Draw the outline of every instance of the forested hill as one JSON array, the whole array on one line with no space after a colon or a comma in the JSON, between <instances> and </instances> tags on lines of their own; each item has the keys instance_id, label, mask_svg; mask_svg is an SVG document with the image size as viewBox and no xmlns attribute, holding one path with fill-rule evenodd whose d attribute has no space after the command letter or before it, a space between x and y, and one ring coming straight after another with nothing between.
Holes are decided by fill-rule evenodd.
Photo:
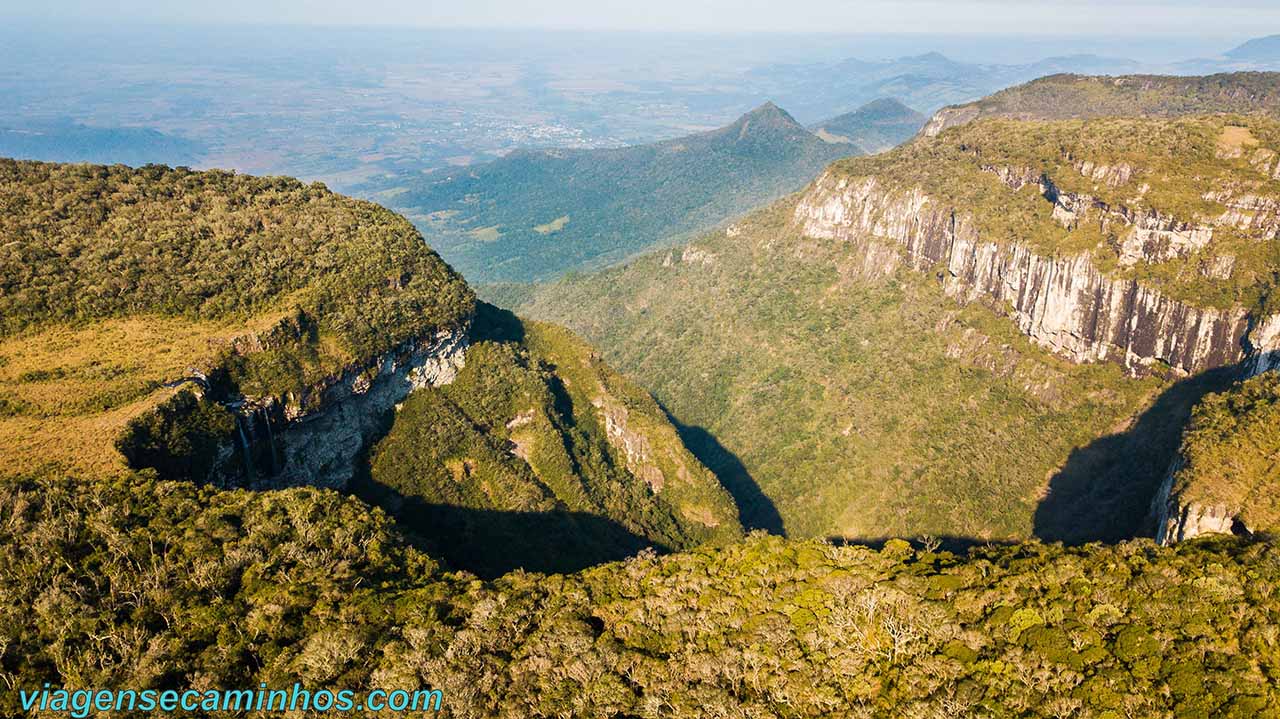
<instances>
[{"instance_id":1,"label":"forested hill","mask_svg":"<svg viewBox=\"0 0 1280 719\"><path fill-rule=\"evenodd\" d=\"M1053 75L1000 91L975 102L943 108L930 119L923 132L932 137L947 128L990 117L1026 120L1057 120L1108 117L1168 117L1214 113L1262 113L1274 116L1280 112L1280 72L1237 72L1201 76L1125 75L1111 77L1064 74Z\"/></svg>"},{"instance_id":2,"label":"forested hill","mask_svg":"<svg viewBox=\"0 0 1280 719\"><path fill-rule=\"evenodd\" d=\"M868 103L854 111L840 115L812 126L812 130L825 140L832 142L848 142L860 148L867 153L878 153L889 149L913 137L925 123L927 117L895 99L881 98Z\"/></svg>"},{"instance_id":3,"label":"forested hill","mask_svg":"<svg viewBox=\"0 0 1280 719\"><path fill-rule=\"evenodd\" d=\"M229 382L261 395L292 396L300 407L310 402L304 388L321 384L341 368L363 366L417 338L463 327L474 312L474 296L463 280L425 246L410 223L383 208L288 178L260 178L224 172L193 172L182 168L68 165L0 160L0 417L0 443L6 475L46 463L96 474L115 474L125 467L111 442L128 421L173 395L173 384L199 375L218 380L226 368Z\"/></svg>"},{"instance_id":4,"label":"forested hill","mask_svg":"<svg viewBox=\"0 0 1280 719\"><path fill-rule=\"evenodd\" d=\"M861 152L854 144L824 142L771 102L764 104L725 128L652 144L615 149L518 151L489 164L438 171L408 182L392 177L393 185L375 196L415 220L431 245L473 282L526 282L552 278L570 270L601 266L624 259L663 240L705 228L801 187L832 160Z\"/></svg>"}]
</instances>

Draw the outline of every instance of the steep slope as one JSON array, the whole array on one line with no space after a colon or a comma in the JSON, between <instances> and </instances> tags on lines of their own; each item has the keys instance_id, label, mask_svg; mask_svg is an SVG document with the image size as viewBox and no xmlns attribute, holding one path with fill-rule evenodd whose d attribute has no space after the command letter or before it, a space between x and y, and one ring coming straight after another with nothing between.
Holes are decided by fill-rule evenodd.
<instances>
[{"instance_id":1,"label":"steep slope","mask_svg":"<svg viewBox=\"0 0 1280 719\"><path fill-rule=\"evenodd\" d=\"M812 131L826 141L850 143L860 148L866 153L878 153L889 149L910 139L921 129L927 118L893 98L882 98L873 101L852 112L841 115L811 126Z\"/></svg>"},{"instance_id":2,"label":"steep slope","mask_svg":"<svg viewBox=\"0 0 1280 719\"><path fill-rule=\"evenodd\" d=\"M1280 112L1280 73L1238 72L1194 77L1154 75L1094 76L1059 74L1041 78L993 94L975 102L939 109L924 127L923 135L933 137L946 129L984 118L1003 118L1029 120L1052 120L1147 116L1164 117L1212 113L1265 113L1273 116Z\"/></svg>"},{"instance_id":3,"label":"steep slope","mask_svg":"<svg viewBox=\"0 0 1280 719\"><path fill-rule=\"evenodd\" d=\"M550 285L519 311L573 327L657 397L684 428L687 443L733 492L748 524L793 536L836 536L859 539L924 535L1001 539L1041 533L1059 538L1135 534L1178 439L1175 419L1160 442L1125 442L1093 454L1076 453L1110 431L1123 433L1128 421L1165 385L1154 380L1128 381L1118 366L1074 366L1031 343L983 305L957 306L929 279L899 266L891 249L875 256L841 242L807 240L795 228L794 200L733 225L733 235L706 236L685 248L650 255L615 270ZM1073 487L1052 530L1036 517L1049 484ZM1131 494L1113 483L1145 471L1145 489Z\"/></svg>"},{"instance_id":4,"label":"steep slope","mask_svg":"<svg viewBox=\"0 0 1280 719\"><path fill-rule=\"evenodd\" d=\"M742 535L734 502L712 475L687 450L652 398L610 370L585 344L560 327L519 321L514 316L482 303L465 365L451 384L414 393L405 401L387 435L372 448L368 481L357 490L386 507L408 527L429 539L432 554L481 574L496 575L517 567L565 572L631 554L651 543L669 549L737 539Z\"/></svg>"},{"instance_id":5,"label":"steep slope","mask_svg":"<svg viewBox=\"0 0 1280 719\"><path fill-rule=\"evenodd\" d=\"M433 173L377 195L415 220L433 246L473 282L544 280L572 270L614 263L668 238L706 228L802 186L831 160L859 152L854 146L823 142L769 102L722 129L653 144L616 149L520 151L488 164Z\"/></svg>"},{"instance_id":6,"label":"steep slope","mask_svg":"<svg viewBox=\"0 0 1280 719\"><path fill-rule=\"evenodd\" d=\"M356 490L367 477L398 493L399 501L381 500L430 544L448 534L405 505L406 498L467 519L473 510L527 513L519 552L476 539L472 552L447 553L457 566L492 572L494 566L576 568L652 546L676 549L740 536L735 507L713 476L692 458L651 398L612 373L580 342L561 330L506 320L521 336L496 340L492 308L477 305L467 284L431 251L408 222L382 208L289 180L181 170L3 162L0 198L6 239L1 258L0 419L3 459L0 477L66 472L103 479L145 469L164 479L265 490L300 485ZM483 506L424 482L479 461L466 450L475 445L519 482L486 488L495 495ZM550 551L551 529L565 511L578 515L558 536L567 546ZM370 473L366 449L390 431ZM390 448L407 446L410 454L396 458ZM526 502L530 490L546 501ZM456 421L440 425L441 412Z\"/></svg>"},{"instance_id":7,"label":"steep slope","mask_svg":"<svg viewBox=\"0 0 1280 719\"><path fill-rule=\"evenodd\" d=\"M338 397L360 387L364 398L379 399L389 384L424 383L447 375L456 364L475 301L469 287L428 249L410 223L381 208L289 179L143 167L64 165L0 160L0 221L6 241L0 249L0 434L5 476L44 464L99 475L124 472L124 460L111 445L129 421L158 406L189 403L190 387L223 400L237 411L209 409L204 427L183 428L177 418L132 433L135 460L179 466L195 458L200 480L271 469L281 456L242 458L219 449L226 438L248 430L244 422L264 418L259 429L323 417ZM167 430L183 437L182 457L168 457L152 440ZM309 483L322 473L319 458L309 453L299 460ZM342 467L334 467L332 483L341 484Z\"/></svg>"},{"instance_id":8,"label":"steep slope","mask_svg":"<svg viewBox=\"0 0 1280 719\"><path fill-rule=\"evenodd\" d=\"M1251 311L1266 300L1279 265L1280 187L1274 166L1280 154L1280 123L1270 119L1221 116L1172 120L1102 120L1054 123L984 122L864 163L840 163L816 182L798 206L796 218L809 236L872 244L882 242L903 251L908 264L922 271L941 264L946 293L966 301L982 296L1011 304L1018 326L1037 341L1076 360L1115 359L1137 373L1163 362L1179 373L1194 373L1241 359Z\"/></svg>"},{"instance_id":9,"label":"steep slope","mask_svg":"<svg viewBox=\"0 0 1280 719\"><path fill-rule=\"evenodd\" d=\"M331 493L307 488L260 494L136 480L118 485L49 480L0 487L0 647L0 677L27 693L44 686L170 689L267 687L287 694L295 681L308 691L439 690L444 713L455 718L644 716L660 705L662 716L915 717L993 716L1110 718L1118 716L1274 717L1280 694L1274 636L1280 611L1280 553L1274 545L1225 541L1158 548L1148 541L1074 549L1037 545L984 548L965 558L888 541L881 550L759 537L729 547L611 564L566 577L515 573L489 583L447 573L406 542L384 516ZM0 712L22 717L20 690L0 693Z\"/></svg>"},{"instance_id":10,"label":"steep slope","mask_svg":"<svg viewBox=\"0 0 1280 719\"><path fill-rule=\"evenodd\" d=\"M1181 541L1208 533L1234 533L1273 532L1280 529L1280 494L1276 493L1280 453L1280 377L1274 372L1266 372L1235 385L1230 390L1205 397L1194 409L1177 456L1152 504L1157 540L1162 543Z\"/></svg>"},{"instance_id":11,"label":"steep slope","mask_svg":"<svg viewBox=\"0 0 1280 719\"><path fill-rule=\"evenodd\" d=\"M639 259L624 268L543 288L521 311L575 328L653 391L680 422L710 431L724 448L702 455L712 469L738 477L738 500L757 525L772 510L790 534L859 537L925 533L979 537L1114 538L1142 533L1148 506L1176 450L1182 425L1199 395L1228 386L1248 351L1273 351L1273 337L1249 329L1267 322L1271 281L1280 267L1274 158L1280 156L1280 125L1264 118L1035 122L984 121L874 157L840 161L798 197L684 248Z\"/></svg>"}]
</instances>

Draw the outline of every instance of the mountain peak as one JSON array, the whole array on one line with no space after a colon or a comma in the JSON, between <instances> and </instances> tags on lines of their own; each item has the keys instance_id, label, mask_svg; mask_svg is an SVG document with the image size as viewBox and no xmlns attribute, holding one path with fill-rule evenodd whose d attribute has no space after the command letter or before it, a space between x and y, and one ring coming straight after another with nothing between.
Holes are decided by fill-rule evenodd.
<instances>
[{"instance_id":1,"label":"mountain peak","mask_svg":"<svg viewBox=\"0 0 1280 719\"><path fill-rule=\"evenodd\" d=\"M890 97L883 97L868 102L857 109L852 114L860 114L866 116L879 118L892 117L913 118L920 117L923 122L923 116L919 113L896 98Z\"/></svg>"},{"instance_id":2,"label":"mountain peak","mask_svg":"<svg viewBox=\"0 0 1280 719\"><path fill-rule=\"evenodd\" d=\"M813 125L811 129L825 142L850 143L872 153L884 151L905 141L914 135L926 121L926 117L894 98L885 97L871 101L854 110Z\"/></svg>"},{"instance_id":3,"label":"mountain peak","mask_svg":"<svg viewBox=\"0 0 1280 719\"><path fill-rule=\"evenodd\" d=\"M907 56L900 59L900 62L919 62L926 63L949 64L947 65L955 64L953 60L939 52L935 51L912 56Z\"/></svg>"},{"instance_id":4,"label":"mountain peak","mask_svg":"<svg viewBox=\"0 0 1280 719\"><path fill-rule=\"evenodd\" d=\"M736 130L741 134L767 129L798 130L804 132L804 128L787 112L771 101L767 101L743 115L729 127Z\"/></svg>"},{"instance_id":5,"label":"mountain peak","mask_svg":"<svg viewBox=\"0 0 1280 719\"><path fill-rule=\"evenodd\" d=\"M776 104L772 100L768 100L742 116L745 119L770 119L791 124L798 124L791 115Z\"/></svg>"}]
</instances>

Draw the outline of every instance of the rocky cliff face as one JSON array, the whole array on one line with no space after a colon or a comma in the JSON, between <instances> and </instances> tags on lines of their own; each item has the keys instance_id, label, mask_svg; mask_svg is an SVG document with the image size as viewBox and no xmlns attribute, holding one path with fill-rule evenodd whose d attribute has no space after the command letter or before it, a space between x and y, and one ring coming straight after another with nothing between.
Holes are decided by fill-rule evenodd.
<instances>
[{"instance_id":1,"label":"rocky cliff face","mask_svg":"<svg viewBox=\"0 0 1280 719\"><path fill-rule=\"evenodd\" d=\"M1199 502L1185 502L1173 492L1176 474L1185 462L1180 458L1175 458L1151 504L1151 514L1155 524L1155 538L1158 544L1166 546L1204 534L1231 533L1239 525L1235 513L1239 510L1220 505L1204 505Z\"/></svg>"},{"instance_id":2,"label":"rocky cliff face","mask_svg":"<svg viewBox=\"0 0 1280 719\"><path fill-rule=\"evenodd\" d=\"M236 413L239 436L223 450L225 466L243 465L251 487L276 487L309 485L341 489L346 487L354 474L356 458L362 449L385 429L387 415L415 389L451 383L464 363L468 339L467 325L404 343L368 362L350 366L299 393L289 393L283 396L237 397L226 404ZM259 351L272 345L269 337L247 336L236 341L237 352ZM244 481L242 477L222 478L223 483L238 484ZM249 460L266 454L267 462ZM237 463L232 457L239 453L245 461Z\"/></svg>"},{"instance_id":3,"label":"rocky cliff face","mask_svg":"<svg viewBox=\"0 0 1280 719\"><path fill-rule=\"evenodd\" d=\"M948 128L966 124L978 118L980 114L979 108L972 105L954 107L944 107L933 114L922 129L920 134L925 137L935 137Z\"/></svg>"},{"instance_id":4,"label":"rocky cliff face","mask_svg":"<svg viewBox=\"0 0 1280 719\"><path fill-rule=\"evenodd\" d=\"M1020 329L1038 343L1076 362L1116 361L1138 375L1160 362L1186 375L1240 362L1245 377L1280 366L1280 316L1254 317L1244 308L1211 309L1172 299L1133 280L1111 277L1100 271L1086 253L1048 257L1023 244L984 242L970 215L935 200L921 190L889 187L876 177L851 177L828 171L801 197L793 219L807 236L849 242L860 246L864 273L885 274L903 263L921 272L936 272L947 294L961 302L983 299L1005 308ZM1210 243L1220 227L1251 229L1273 236L1280 233L1273 203L1265 198L1212 198L1230 208L1219 219L1190 223L1155 211L1108 205L1090 196L1061 191L1048 177L1029 168L985 167L1013 191L1032 184L1053 206L1053 219L1069 229L1086 215L1121 229L1120 265L1161 261L1184 256ZM1168 544L1208 533L1230 532L1240 527L1237 508L1182 501L1173 490L1180 459L1170 469L1150 508L1158 542ZM1126 183L1133 169L1080 162L1075 169L1095 181L1114 185ZM1209 275L1231 272L1229 263L1207 268Z\"/></svg>"},{"instance_id":5,"label":"rocky cliff face","mask_svg":"<svg viewBox=\"0 0 1280 719\"><path fill-rule=\"evenodd\" d=\"M903 261L918 271L936 271L947 294L964 303L982 298L1007 308L1020 329L1038 343L1074 361L1116 361L1138 375L1158 363L1166 363L1177 373L1190 374L1244 360L1251 320L1245 308L1216 309L1199 307L1175 300L1132 279L1110 277L1100 271L1086 253L1052 256L1039 253L1026 244L984 242L969 214L934 200L921 190L888 187L875 177L849 177L828 171L802 196L793 219L807 236L861 244L867 272L884 273ZM1161 214L1108 206L1089 197L1060 192L1049 179L1024 168L986 168L1015 190L1027 184L1037 184L1047 200L1054 203L1054 218L1068 227L1088 209L1100 212L1105 221L1128 226L1122 253L1128 262L1156 261L1190 251L1212 239L1213 226L1184 223ZM1123 168L1080 167L1101 177L1123 172Z\"/></svg>"}]
</instances>

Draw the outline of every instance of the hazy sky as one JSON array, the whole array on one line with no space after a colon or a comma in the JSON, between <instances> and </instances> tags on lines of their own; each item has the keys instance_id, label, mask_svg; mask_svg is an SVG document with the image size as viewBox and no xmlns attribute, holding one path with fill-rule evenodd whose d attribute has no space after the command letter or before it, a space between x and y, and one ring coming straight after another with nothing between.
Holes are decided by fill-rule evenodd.
<instances>
[{"instance_id":1,"label":"hazy sky","mask_svg":"<svg viewBox=\"0 0 1280 719\"><path fill-rule=\"evenodd\" d=\"M1126 0L806 0L799 2L775 0L407 0L43 0L0 0L0 18L47 21L74 20L128 24L137 22L262 23L523 28L874 33L997 33L1138 35L1167 33L1188 35L1253 36L1280 33L1280 3L1275 0L1230 0L1218 3L1195 0L1138 1Z\"/></svg>"}]
</instances>

